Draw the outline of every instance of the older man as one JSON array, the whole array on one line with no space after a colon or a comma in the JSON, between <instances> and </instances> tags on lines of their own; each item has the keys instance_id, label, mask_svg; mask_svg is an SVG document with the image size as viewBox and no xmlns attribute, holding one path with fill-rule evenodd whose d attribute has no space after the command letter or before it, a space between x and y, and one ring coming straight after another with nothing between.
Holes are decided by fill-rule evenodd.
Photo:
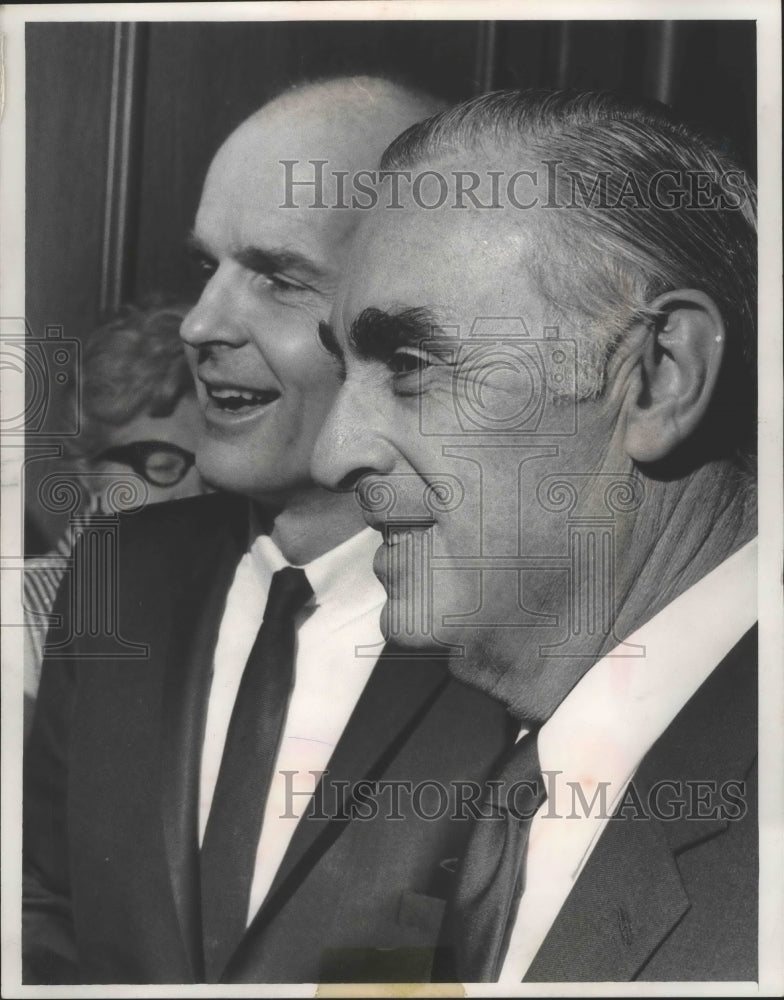
<instances>
[{"instance_id":1,"label":"older man","mask_svg":"<svg viewBox=\"0 0 784 1000\"><path fill-rule=\"evenodd\" d=\"M317 323L327 317L359 213L335 204L337 177L373 168L383 148L399 131L434 110L436 102L381 80L354 77L301 87L283 94L239 127L217 153L207 176L191 242L206 286L182 328L206 425L197 448L197 468L221 492L198 500L162 505L120 522L119 626L125 649L149 648L148 659L123 659L100 648L102 637L84 634L57 648L45 664L37 714L26 762L26 982L272 982L427 977L441 922L449 873L441 864L459 853L468 825L400 803L394 821L356 809L351 793L359 781L410 783L481 777L507 741L504 707L450 680L444 662L383 655L378 621L384 595L371 570L375 534L364 526L353 499L316 486L309 472L312 448L339 384L335 364L317 342ZM77 624L61 602L65 626Z\"/></svg>"},{"instance_id":2,"label":"older man","mask_svg":"<svg viewBox=\"0 0 784 1000\"><path fill-rule=\"evenodd\" d=\"M344 367L345 383L314 453L316 479L335 489L355 487L369 523L384 534L374 565L388 592L385 633L420 651L449 643L453 674L504 701L520 723L522 735L482 797L483 810L457 872L441 976L473 981L756 979L757 952L756 704L754 499L755 231L753 189L733 163L657 106L638 106L609 95L511 92L484 96L411 128L387 149L381 166L401 173L399 208L382 195L361 228L323 340Z\"/></svg>"}]
</instances>

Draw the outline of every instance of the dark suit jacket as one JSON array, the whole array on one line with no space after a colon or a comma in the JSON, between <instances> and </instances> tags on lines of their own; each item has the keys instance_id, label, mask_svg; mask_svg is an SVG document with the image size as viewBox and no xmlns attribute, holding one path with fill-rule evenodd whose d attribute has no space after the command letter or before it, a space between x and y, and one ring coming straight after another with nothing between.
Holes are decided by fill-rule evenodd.
<instances>
[{"instance_id":1,"label":"dark suit jacket","mask_svg":"<svg viewBox=\"0 0 784 1000\"><path fill-rule=\"evenodd\" d=\"M666 981L757 980L758 939L757 680L757 636L755 627L742 639L701 686L645 757L632 782L648 818L641 819L634 805L610 821L527 974L525 981ZM648 802L657 781L674 781L675 787L661 786L656 810ZM743 783L742 795L734 786Z\"/></svg>"},{"instance_id":2,"label":"dark suit jacket","mask_svg":"<svg viewBox=\"0 0 784 1000\"><path fill-rule=\"evenodd\" d=\"M757 694L757 641L754 627L711 674L647 754L632 780L633 788L611 818L525 976L525 982L682 981L756 980L758 955ZM460 960L446 945L441 968L435 971L446 979L461 978Z\"/></svg>"},{"instance_id":3,"label":"dark suit jacket","mask_svg":"<svg viewBox=\"0 0 784 1000\"><path fill-rule=\"evenodd\" d=\"M118 621L124 646L107 656L105 638L63 638L60 651L45 661L35 720L25 762L24 982L187 983L202 980L197 828L199 765L214 648L226 593L246 540L247 502L227 496L213 495L149 508L120 522ZM267 898L225 971L224 982L427 980L453 862L468 832L468 820L450 820L451 806L437 820L414 816L411 795L400 796L400 820L386 819L385 796L375 819L342 818L324 778L317 797L323 818L301 820ZM450 679L442 661L385 657L379 660L330 761L328 780L354 782L364 777L413 783L481 780L516 732L502 706ZM66 629L77 614L65 586L58 600ZM131 643L149 647L143 659L122 657ZM430 798L426 812L440 811Z\"/></svg>"}]
</instances>

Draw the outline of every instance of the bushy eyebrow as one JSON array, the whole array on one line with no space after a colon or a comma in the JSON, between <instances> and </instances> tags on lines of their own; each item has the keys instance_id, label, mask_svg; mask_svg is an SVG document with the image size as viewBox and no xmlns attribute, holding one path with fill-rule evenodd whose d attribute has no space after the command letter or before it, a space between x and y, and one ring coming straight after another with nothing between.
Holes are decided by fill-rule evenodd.
<instances>
[{"instance_id":1,"label":"bushy eyebrow","mask_svg":"<svg viewBox=\"0 0 784 1000\"><path fill-rule=\"evenodd\" d=\"M349 334L349 341L354 351L360 358L388 363L400 347L419 347L423 341L431 340L438 335L441 328L432 311L424 307L408 307L395 310L383 310L368 306L352 322Z\"/></svg>"},{"instance_id":2,"label":"bushy eyebrow","mask_svg":"<svg viewBox=\"0 0 784 1000\"><path fill-rule=\"evenodd\" d=\"M397 350L403 347L419 347L423 341L431 341L442 329L430 310L423 307L410 307L397 310L382 310L371 306L361 311L351 324L348 336L349 345L356 356L363 360L373 360L388 364ZM344 378L346 373L345 353L337 339L333 326L325 321L320 321L318 327L319 342L339 364Z\"/></svg>"}]
</instances>

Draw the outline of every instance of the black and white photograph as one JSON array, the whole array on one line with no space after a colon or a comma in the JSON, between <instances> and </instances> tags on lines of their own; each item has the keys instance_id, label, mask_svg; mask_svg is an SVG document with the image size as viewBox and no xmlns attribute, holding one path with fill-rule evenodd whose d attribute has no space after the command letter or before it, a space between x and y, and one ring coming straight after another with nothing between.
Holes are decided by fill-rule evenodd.
<instances>
[{"instance_id":1,"label":"black and white photograph","mask_svg":"<svg viewBox=\"0 0 784 1000\"><path fill-rule=\"evenodd\" d=\"M782 574L781 14L773 2L327 2L4 5L0 11L2 594L2 996L778 996L784 989L784 714Z\"/></svg>"}]
</instances>

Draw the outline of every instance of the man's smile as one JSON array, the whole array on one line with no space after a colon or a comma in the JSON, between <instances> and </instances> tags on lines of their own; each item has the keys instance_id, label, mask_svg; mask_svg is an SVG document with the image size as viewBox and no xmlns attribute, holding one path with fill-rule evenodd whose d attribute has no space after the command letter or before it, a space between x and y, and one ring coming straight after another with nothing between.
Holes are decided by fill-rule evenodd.
<instances>
[{"instance_id":1,"label":"man's smile","mask_svg":"<svg viewBox=\"0 0 784 1000\"><path fill-rule=\"evenodd\" d=\"M282 397L279 388L253 386L223 379L208 378L199 373L199 400L208 423L214 421L221 423L254 418L266 413L275 402Z\"/></svg>"}]
</instances>

